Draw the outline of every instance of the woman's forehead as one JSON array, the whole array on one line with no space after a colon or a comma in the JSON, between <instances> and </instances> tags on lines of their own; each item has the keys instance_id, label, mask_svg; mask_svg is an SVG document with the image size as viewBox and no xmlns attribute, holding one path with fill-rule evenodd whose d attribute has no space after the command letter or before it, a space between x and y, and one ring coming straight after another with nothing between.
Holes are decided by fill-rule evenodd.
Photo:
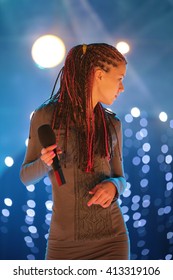
<instances>
[{"instance_id":1,"label":"woman's forehead","mask_svg":"<svg viewBox=\"0 0 173 280\"><path fill-rule=\"evenodd\" d=\"M124 63L119 63L117 67L113 67L112 65L111 70L112 73L120 75L125 76L126 70L126 64Z\"/></svg>"}]
</instances>

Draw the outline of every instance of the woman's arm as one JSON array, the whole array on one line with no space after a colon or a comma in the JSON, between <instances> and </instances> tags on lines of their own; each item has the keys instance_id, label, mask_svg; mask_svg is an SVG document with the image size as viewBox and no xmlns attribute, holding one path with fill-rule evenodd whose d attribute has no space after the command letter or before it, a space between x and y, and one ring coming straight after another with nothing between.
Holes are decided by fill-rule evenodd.
<instances>
[{"instance_id":1,"label":"woman's arm","mask_svg":"<svg viewBox=\"0 0 173 280\"><path fill-rule=\"evenodd\" d=\"M33 184L37 182L45 176L52 168L47 166L44 162L40 159L42 146L41 145L39 141L37 130L38 130L38 127L45 123L50 124L52 115L50 110L47 110L43 107L35 111L35 112L32 117L30 125L30 129L28 145L25 156L24 161L21 167L20 174L21 181L26 185L31 184Z\"/></svg>"},{"instance_id":2,"label":"woman's arm","mask_svg":"<svg viewBox=\"0 0 173 280\"><path fill-rule=\"evenodd\" d=\"M121 122L116 116L113 123L113 120L112 122L113 148L113 155L110 161L111 171L111 178L109 178L103 181L108 181L113 183L116 188L116 194L114 200L118 198L124 191L126 187L126 180L124 176L123 160L122 151L122 129Z\"/></svg>"},{"instance_id":3,"label":"woman's arm","mask_svg":"<svg viewBox=\"0 0 173 280\"><path fill-rule=\"evenodd\" d=\"M126 187L126 181L124 175L122 156L122 134L121 123L119 119L115 118L114 122L112 122L111 127L112 138L113 144L113 155L110 161L111 171L111 177L102 181L102 182L96 185L89 193L94 196L89 200L87 204L89 207L93 204L98 204L105 208L109 207L112 202L117 200L119 196L123 193Z\"/></svg>"}]
</instances>

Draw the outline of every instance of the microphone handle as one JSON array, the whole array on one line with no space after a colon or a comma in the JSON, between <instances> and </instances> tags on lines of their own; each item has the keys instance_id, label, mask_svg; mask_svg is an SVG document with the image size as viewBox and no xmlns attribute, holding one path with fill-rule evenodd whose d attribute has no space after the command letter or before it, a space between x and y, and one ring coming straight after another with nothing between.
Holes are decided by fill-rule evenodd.
<instances>
[{"instance_id":1,"label":"microphone handle","mask_svg":"<svg viewBox=\"0 0 173 280\"><path fill-rule=\"evenodd\" d=\"M57 181L59 185L60 187L61 185L66 183L63 173L63 172L60 165L59 161L58 156L55 156L53 159L52 168L53 166L54 173L56 177ZM56 149L54 149L55 155L56 153Z\"/></svg>"},{"instance_id":2,"label":"microphone handle","mask_svg":"<svg viewBox=\"0 0 173 280\"><path fill-rule=\"evenodd\" d=\"M54 170L54 173L57 180L59 186L60 186L66 183L64 176L63 177L62 169L58 169L60 170Z\"/></svg>"}]
</instances>

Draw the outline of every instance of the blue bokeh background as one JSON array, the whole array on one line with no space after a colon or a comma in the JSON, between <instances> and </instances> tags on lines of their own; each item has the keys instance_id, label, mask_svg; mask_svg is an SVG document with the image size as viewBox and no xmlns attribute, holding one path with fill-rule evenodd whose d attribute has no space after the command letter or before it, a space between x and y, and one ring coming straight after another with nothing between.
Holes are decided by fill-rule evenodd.
<instances>
[{"instance_id":1,"label":"blue bokeh background","mask_svg":"<svg viewBox=\"0 0 173 280\"><path fill-rule=\"evenodd\" d=\"M173 211L172 207L173 191L172 166L173 141L172 84L173 62L173 0L113 0L107 1L93 0L0 0L0 63L1 67L0 82L0 183L0 259L44 259L45 248L51 213L51 187L47 179L42 181L29 190L19 180L19 172L25 151L25 141L28 136L30 117L31 112L49 97L56 77L62 65L52 69L41 69L36 66L31 57L31 46L39 36L46 34L53 34L61 37L65 44L67 51L76 44L98 42L106 42L114 45L120 40L125 40L130 44L131 50L127 55L128 64L127 75L125 79L125 91L111 108L119 116L123 123L124 145L124 162L128 188L126 193L122 196L120 201L127 224L131 240L131 259L173 259ZM141 115L129 122L128 115L133 107L139 107ZM8 155L14 159L14 165L10 168L5 165L4 160ZM161 111L167 112L168 120L164 123L160 121L158 116ZM144 144L150 146L149 150L142 149ZM10 199L12 206L8 205L6 198ZM145 129L144 133L140 129Z\"/></svg>"}]
</instances>

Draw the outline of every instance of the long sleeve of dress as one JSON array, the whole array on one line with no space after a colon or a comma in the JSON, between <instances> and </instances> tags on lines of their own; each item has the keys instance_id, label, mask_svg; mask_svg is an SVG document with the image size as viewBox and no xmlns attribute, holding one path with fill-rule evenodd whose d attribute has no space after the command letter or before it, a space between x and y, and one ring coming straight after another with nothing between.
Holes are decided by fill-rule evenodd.
<instances>
[{"instance_id":1,"label":"long sleeve of dress","mask_svg":"<svg viewBox=\"0 0 173 280\"><path fill-rule=\"evenodd\" d=\"M39 126L43 125L44 124L50 124L51 120L51 108L42 107L36 111L35 112L32 117L30 125L30 129L28 145L23 164L22 165L20 172L20 176L21 180L24 184L25 185L33 184L37 182L45 176L52 168L43 163L40 158L41 152L42 147L39 141L37 131Z\"/></svg>"},{"instance_id":2,"label":"long sleeve of dress","mask_svg":"<svg viewBox=\"0 0 173 280\"><path fill-rule=\"evenodd\" d=\"M113 123L112 121L113 127L112 129L113 133L113 155L110 161L111 169L111 178L109 178L103 181L108 181L113 183L115 186L117 190L117 193L114 199L115 200L123 193L126 187L126 180L124 176L124 172L122 154L122 129L121 122L116 116Z\"/></svg>"}]
</instances>

